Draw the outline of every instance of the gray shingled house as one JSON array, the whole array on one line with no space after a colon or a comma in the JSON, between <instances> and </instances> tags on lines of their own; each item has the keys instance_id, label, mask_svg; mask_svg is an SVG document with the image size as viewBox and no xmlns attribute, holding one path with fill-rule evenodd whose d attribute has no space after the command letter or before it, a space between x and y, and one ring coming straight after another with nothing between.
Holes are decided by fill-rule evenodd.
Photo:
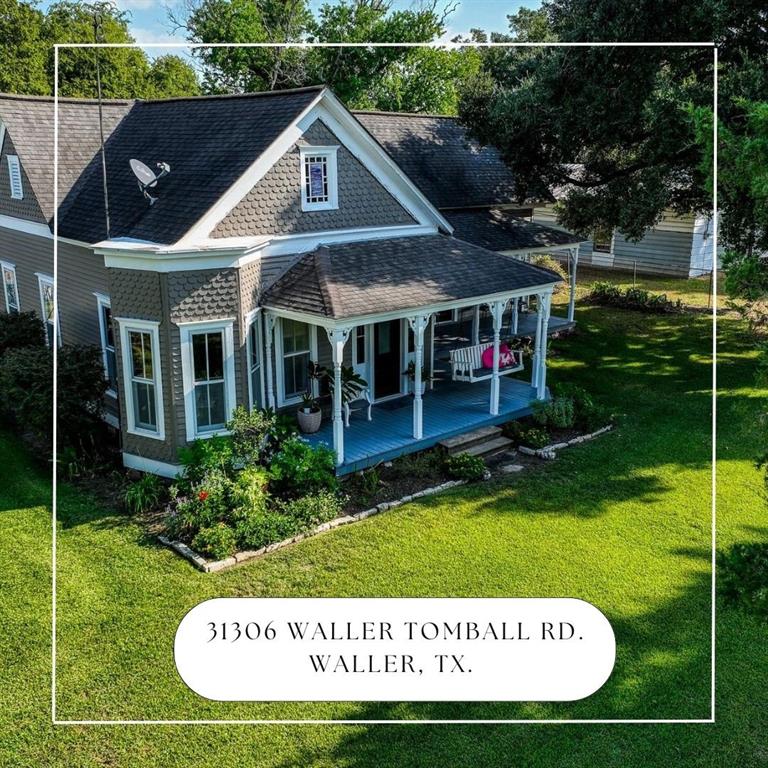
<instances>
[{"instance_id":1,"label":"gray shingled house","mask_svg":"<svg viewBox=\"0 0 768 768\"><path fill-rule=\"evenodd\" d=\"M96 102L60 99L58 121L58 191L54 194L54 103L46 98L0 96L0 258L5 312L36 310L46 322L49 344L88 343L103 349L110 419L121 434L124 465L168 476L178 473L178 448L195 439L221 433L234 407L295 409L307 389L323 394L307 372L312 361L331 369L338 394L343 367L351 367L368 382L362 400L345 413L340 397L328 396L324 425L307 439L332 444L342 474L528 413L534 400L546 398L546 337L553 327L570 325L569 318L550 318L551 297L560 277L529 262L533 253L565 252L576 264L578 237L515 217L513 179L493 151L460 139L396 137L391 127L401 116L352 115L324 86L275 93L104 103L106 194L104 188ZM151 166L167 162L172 170L144 194L130 168L132 158ZM502 350L502 338L531 330L533 359ZM444 330L466 315L472 329L465 335ZM58 256L57 284L54 288L54 250Z\"/></svg>"}]
</instances>

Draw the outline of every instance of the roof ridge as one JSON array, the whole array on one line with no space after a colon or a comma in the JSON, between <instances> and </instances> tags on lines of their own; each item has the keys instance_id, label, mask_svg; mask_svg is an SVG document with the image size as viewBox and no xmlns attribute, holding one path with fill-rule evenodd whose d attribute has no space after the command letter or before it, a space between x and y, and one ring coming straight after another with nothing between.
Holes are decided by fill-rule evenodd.
<instances>
[{"instance_id":1,"label":"roof ridge","mask_svg":"<svg viewBox=\"0 0 768 768\"><path fill-rule=\"evenodd\" d=\"M395 111L377 110L349 110L355 115L371 115L394 116L432 118L459 120L458 116L438 113L419 113Z\"/></svg>"},{"instance_id":2,"label":"roof ridge","mask_svg":"<svg viewBox=\"0 0 768 768\"><path fill-rule=\"evenodd\" d=\"M19 94L0 92L0 100L9 100L54 103L56 98L51 95L23 94ZM58 97L58 103L93 105L98 105L99 101L95 98ZM127 105L136 103L137 99L102 99L103 104Z\"/></svg>"},{"instance_id":3,"label":"roof ridge","mask_svg":"<svg viewBox=\"0 0 768 768\"><path fill-rule=\"evenodd\" d=\"M257 91L241 93L217 94L205 94L190 96L181 96L153 99L137 99L136 101L141 104L157 104L178 102L185 101L203 101L232 100L252 98L260 98L314 92L320 92L328 87L324 84L315 84L317 85L306 86L289 89L283 89L268 91Z\"/></svg>"},{"instance_id":4,"label":"roof ridge","mask_svg":"<svg viewBox=\"0 0 768 768\"><path fill-rule=\"evenodd\" d=\"M313 251L315 273L318 279L318 285L324 304L327 308L327 316L334 317L336 304L335 300L335 292L332 291L328 280L328 276L330 264L330 253L327 245L321 245Z\"/></svg>"}]
</instances>

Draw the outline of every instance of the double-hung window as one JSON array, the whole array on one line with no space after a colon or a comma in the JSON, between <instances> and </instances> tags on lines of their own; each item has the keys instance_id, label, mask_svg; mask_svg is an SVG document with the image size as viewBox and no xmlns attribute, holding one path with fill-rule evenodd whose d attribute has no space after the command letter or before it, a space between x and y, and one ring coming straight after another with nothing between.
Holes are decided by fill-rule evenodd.
<instances>
[{"instance_id":1,"label":"double-hung window","mask_svg":"<svg viewBox=\"0 0 768 768\"><path fill-rule=\"evenodd\" d=\"M109 383L108 393L115 396L117 392L117 373L116 356L110 298L101 294L96 293L100 336L105 377Z\"/></svg>"},{"instance_id":2,"label":"double-hung window","mask_svg":"<svg viewBox=\"0 0 768 768\"><path fill-rule=\"evenodd\" d=\"M610 227L599 227L593 231L593 250L602 253L612 253L612 248L613 233Z\"/></svg>"},{"instance_id":3,"label":"double-hung window","mask_svg":"<svg viewBox=\"0 0 768 768\"><path fill-rule=\"evenodd\" d=\"M46 343L50 348L57 338L60 345L61 340L60 327L56 320L54 294L54 283L53 278L41 274L37 274L38 280L41 308L41 313L45 327Z\"/></svg>"},{"instance_id":4,"label":"double-hung window","mask_svg":"<svg viewBox=\"0 0 768 768\"><path fill-rule=\"evenodd\" d=\"M337 164L337 147L320 147L306 146L300 148L301 172L301 198L303 211L338 209Z\"/></svg>"},{"instance_id":5,"label":"double-hung window","mask_svg":"<svg viewBox=\"0 0 768 768\"><path fill-rule=\"evenodd\" d=\"M264 407L264 375L262 357L262 343L261 320L259 312L254 312L247 318L247 340L246 347L248 371L249 403L251 410Z\"/></svg>"},{"instance_id":6,"label":"double-hung window","mask_svg":"<svg viewBox=\"0 0 768 768\"><path fill-rule=\"evenodd\" d=\"M164 440L164 423L159 342L159 323L150 321L119 319L124 375L124 388L129 433Z\"/></svg>"},{"instance_id":7,"label":"double-hung window","mask_svg":"<svg viewBox=\"0 0 768 768\"><path fill-rule=\"evenodd\" d=\"M182 357L187 435L189 440L222 432L235 406L235 388L233 322L229 320L181 324Z\"/></svg>"},{"instance_id":8,"label":"double-hung window","mask_svg":"<svg viewBox=\"0 0 768 768\"><path fill-rule=\"evenodd\" d=\"M284 405L298 402L302 394L310 388L309 369L309 362L316 358L316 327L302 322L282 317L280 321L280 332L278 336L278 354L282 361L278 368L280 389L280 404Z\"/></svg>"},{"instance_id":9,"label":"double-hung window","mask_svg":"<svg viewBox=\"0 0 768 768\"><path fill-rule=\"evenodd\" d=\"M0 268L2 271L2 282L5 301L6 309L9 314L18 314L20 310L18 291L15 266L9 263L4 262L0 262Z\"/></svg>"}]
</instances>

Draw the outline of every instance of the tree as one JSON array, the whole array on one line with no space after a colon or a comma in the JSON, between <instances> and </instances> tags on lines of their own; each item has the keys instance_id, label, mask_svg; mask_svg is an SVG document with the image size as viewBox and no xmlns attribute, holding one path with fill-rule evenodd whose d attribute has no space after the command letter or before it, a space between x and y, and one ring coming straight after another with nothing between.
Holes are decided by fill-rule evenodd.
<instances>
[{"instance_id":1,"label":"tree","mask_svg":"<svg viewBox=\"0 0 768 768\"><path fill-rule=\"evenodd\" d=\"M48 82L45 73L46 52L47 43L42 34L44 15L30 3L13 0L0 0L0 67L0 92L40 95L49 93Z\"/></svg>"},{"instance_id":2,"label":"tree","mask_svg":"<svg viewBox=\"0 0 768 768\"><path fill-rule=\"evenodd\" d=\"M701 152L689 107L712 104L712 50L707 48L652 48L588 47L584 48L532 48L495 51L484 59L482 72L467 85L460 104L460 116L479 140L496 145L517 176L521 196L552 198L553 188L566 191L557 213L562 224L587 237L595 228L616 228L635 241L658 220L665 209L705 211L712 207L701 173ZM565 41L712 39L716 0L678 3L672 15L663 0L647 0L642 14L631 4L617 4L608 0L550 0L539 13L519 13L509 19L512 34L527 40L558 39Z\"/></svg>"},{"instance_id":3,"label":"tree","mask_svg":"<svg viewBox=\"0 0 768 768\"><path fill-rule=\"evenodd\" d=\"M0 0L0 92L52 95L54 88L54 44L95 42L94 13L98 9L101 19L98 42L110 43L134 43L128 29L128 16L110 2L83 3L66 1L52 4L45 13L38 10L35 3L16 0ZM147 98L194 94L199 92L195 71L186 61L176 56L164 56L152 62L140 48L123 49L100 49L98 53L102 79L102 92L105 98ZM93 98L96 94L96 53L94 49L59 48L59 94L64 96Z\"/></svg>"},{"instance_id":4,"label":"tree","mask_svg":"<svg viewBox=\"0 0 768 768\"><path fill-rule=\"evenodd\" d=\"M212 93L269 90L323 83L329 85L349 108L368 108L455 113L458 101L458 84L479 67L479 58L473 54L463 56L456 51L415 49L402 47L308 48L263 47L259 48L201 48L195 51L203 66L203 88ZM371 42L431 42L443 34L446 18L453 6L437 11L437 0L409 10L392 10L392 3L382 0L342 0L322 5L314 16L305 0L188 0L181 13L171 13L172 22L186 30L188 40L196 43L285 41L290 42L362 43Z\"/></svg>"}]
</instances>

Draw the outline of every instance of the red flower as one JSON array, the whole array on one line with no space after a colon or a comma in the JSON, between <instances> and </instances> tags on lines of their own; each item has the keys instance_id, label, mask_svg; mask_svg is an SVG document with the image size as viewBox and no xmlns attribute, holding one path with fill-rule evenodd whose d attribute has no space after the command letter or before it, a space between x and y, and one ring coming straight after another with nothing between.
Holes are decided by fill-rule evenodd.
<instances>
[{"instance_id":1,"label":"red flower","mask_svg":"<svg viewBox=\"0 0 768 768\"><path fill-rule=\"evenodd\" d=\"M203 502L208 498L209 494L206 490L201 490L198 495L198 499Z\"/></svg>"}]
</instances>

